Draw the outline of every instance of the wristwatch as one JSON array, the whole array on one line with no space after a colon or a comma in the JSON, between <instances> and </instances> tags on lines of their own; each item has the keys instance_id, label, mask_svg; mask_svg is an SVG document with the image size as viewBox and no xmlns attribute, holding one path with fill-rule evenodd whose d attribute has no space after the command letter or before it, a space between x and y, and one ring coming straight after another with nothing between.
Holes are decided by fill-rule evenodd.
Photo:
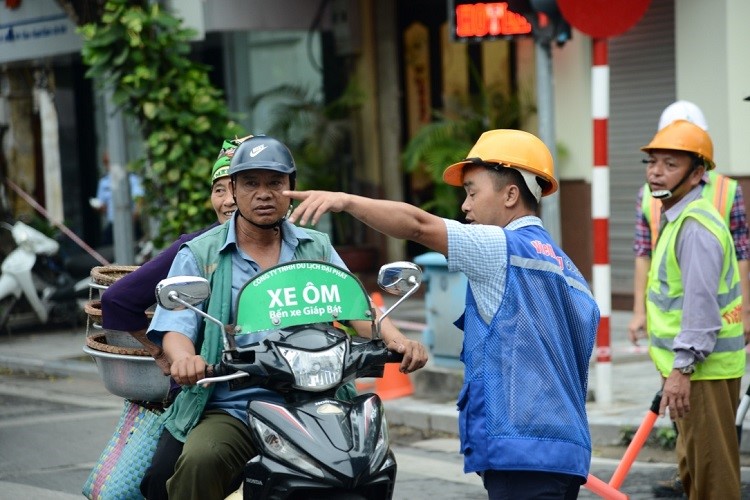
<instances>
[{"instance_id":1,"label":"wristwatch","mask_svg":"<svg viewBox=\"0 0 750 500\"><path fill-rule=\"evenodd\" d=\"M679 368L678 369L682 374L689 375L695 372L695 368L696 368L694 364L691 364L686 366Z\"/></svg>"}]
</instances>

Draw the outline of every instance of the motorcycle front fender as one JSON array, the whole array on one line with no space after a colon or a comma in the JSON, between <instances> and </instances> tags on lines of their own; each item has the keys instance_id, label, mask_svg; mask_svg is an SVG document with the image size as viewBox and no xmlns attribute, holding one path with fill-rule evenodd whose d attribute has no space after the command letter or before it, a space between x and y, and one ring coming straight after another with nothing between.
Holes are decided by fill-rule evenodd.
<instances>
[{"instance_id":1,"label":"motorcycle front fender","mask_svg":"<svg viewBox=\"0 0 750 500\"><path fill-rule=\"evenodd\" d=\"M253 419L258 419L272 428L307 456L321 463L327 470L327 474L331 474L344 484L350 484L359 480L363 480L369 475L370 459L379 436L384 417L382 404L378 396L370 394L358 396L351 402L345 402L333 399L324 399L297 404L287 404L256 400L249 403L248 412L252 428ZM253 430L257 447L262 448L261 437ZM388 448L387 435L384 444Z\"/></svg>"}]
</instances>

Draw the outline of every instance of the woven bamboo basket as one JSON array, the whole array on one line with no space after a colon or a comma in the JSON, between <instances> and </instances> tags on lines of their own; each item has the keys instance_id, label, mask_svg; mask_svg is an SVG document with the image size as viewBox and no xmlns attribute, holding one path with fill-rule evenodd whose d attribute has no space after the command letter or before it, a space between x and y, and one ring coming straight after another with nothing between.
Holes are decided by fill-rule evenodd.
<instances>
[{"instance_id":1,"label":"woven bamboo basket","mask_svg":"<svg viewBox=\"0 0 750 500\"><path fill-rule=\"evenodd\" d=\"M104 290L121 278L134 271L140 266L108 265L106 266L99 266L91 268L90 277L90 288L91 286L90 300L84 306L84 311L87 315L88 319L87 324L87 337L98 333L104 333L107 343L115 346L139 348L143 346L139 342L126 332L115 330L111 330L103 329L103 313L100 300L96 300L95 297L99 299ZM150 314L146 313L149 318L153 316L153 311ZM94 290L99 290L95 295Z\"/></svg>"},{"instance_id":2,"label":"woven bamboo basket","mask_svg":"<svg viewBox=\"0 0 750 500\"><path fill-rule=\"evenodd\" d=\"M139 266L108 265L109 266L98 266L91 269L90 275L92 282L99 285L108 286L124 276L137 269Z\"/></svg>"}]
</instances>

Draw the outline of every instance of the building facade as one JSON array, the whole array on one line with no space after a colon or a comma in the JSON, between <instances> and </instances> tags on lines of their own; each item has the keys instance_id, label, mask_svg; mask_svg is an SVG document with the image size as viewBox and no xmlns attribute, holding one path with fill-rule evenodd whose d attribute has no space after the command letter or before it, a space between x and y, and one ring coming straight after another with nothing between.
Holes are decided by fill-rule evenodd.
<instances>
[{"instance_id":1,"label":"building facade","mask_svg":"<svg viewBox=\"0 0 750 500\"><path fill-rule=\"evenodd\" d=\"M328 0L314 3L307 0L180 0L167 4L197 32L193 55L213 67L212 81L225 91L230 109L239 115L246 130L262 134L273 119L273 100L252 103L255 96L283 84L306 86L326 99L340 94L345 80L355 79L367 98L352 118L354 137L351 147L353 189L362 194L416 202L430 190L426 179L404 173L400 154L411 136L433 119L433 110L445 110L453 102L476 92L479 86L499 86L527 99L532 105L517 126L538 134L538 109L534 111L536 86L535 45L530 37L470 44L451 41L448 31L448 3L444 0ZM628 309L632 301L632 243L636 192L645 179L639 148L653 136L661 109L678 98L699 104L708 119L719 170L740 180L746 191L750 188L750 141L743 140L750 127L750 103L742 100L750 94L750 33L739 24L750 15L750 4L742 1L653 0L641 20L630 31L609 40L610 102L609 119L610 253L614 309ZM86 203L95 190L106 139L101 99L95 87L85 78L72 23L68 24L58 1L22 2L16 10L0 7L0 57L5 83L0 100L0 127L4 130L2 163L9 179L22 183L39 201L47 198L45 156L50 157L33 96L26 95L34 118L21 123L11 111L19 90L18 78L42 69L54 78L54 101L59 123L59 162L64 218L71 228L93 244L95 216ZM591 227L591 187L593 155L591 39L574 29L571 40L551 52L558 176L560 180L559 211L562 245L590 280L594 240ZM67 43L38 43L22 56L9 32L55 16ZM423 250L364 231L358 242L377 248L379 262L413 256ZM135 156L139 149L137 134L127 133L128 153ZM27 133L32 140L21 147L9 137ZM27 179L29 167L36 173Z\"/></svg>"}]
</instances>

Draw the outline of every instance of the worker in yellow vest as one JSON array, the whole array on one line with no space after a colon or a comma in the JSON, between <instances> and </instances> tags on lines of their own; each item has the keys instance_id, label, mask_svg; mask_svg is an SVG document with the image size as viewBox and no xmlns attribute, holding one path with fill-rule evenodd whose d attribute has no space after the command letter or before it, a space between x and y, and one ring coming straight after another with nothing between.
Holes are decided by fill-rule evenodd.
<instances>
[{"instance_id":1,"label":"worker in yellow vest","mask_svg":"<svg viewBox=\"0 0 750 500\"><path fill-rule=\"evenodd\" d=\"M742 188L735 180L711 170L702 177L702 195L712 203L721 215L732 235L739 267L743 299L742 317L743 321L743 330L746 342L750 341L750 240ZM638 345L638 340L646 338L645 292L646 276L651 260L651 253L656 243L661 217L662 200L652 195L647 183L639 192L636 207L636 219L634 245L635 258L633 315L628 327L629 338L633 344ZM658 129L660 130L675 120L682 119L689 121L707 131L708 125L700 108L691 102L681 100L671 104L661 113Z\"/></svg>"},{"instance_id":2,"label":"worker in yellow vest","mask_svg":"<svg viewBox=\"0 0 750 500\"><path fill-rule=\"evenodd\" d=\"M735 417L739 401L741 380L745 370L745 346L742 324L742 294L738 265L731 233L719 212L702 193L701 181L706 171L714 168L712 140L706 131L687 120L676 120L657 132L649 144L641 148L647 155L647 180L652 196L662 199L662 220L654 248L646 284L646 313L651 357L664 380L663 391L659 412L663 416L668 412L678 429L677 446L679 473L685 493L691 498L740 499L739 447L735 427Z\"/></svg>"}]
</instances>

